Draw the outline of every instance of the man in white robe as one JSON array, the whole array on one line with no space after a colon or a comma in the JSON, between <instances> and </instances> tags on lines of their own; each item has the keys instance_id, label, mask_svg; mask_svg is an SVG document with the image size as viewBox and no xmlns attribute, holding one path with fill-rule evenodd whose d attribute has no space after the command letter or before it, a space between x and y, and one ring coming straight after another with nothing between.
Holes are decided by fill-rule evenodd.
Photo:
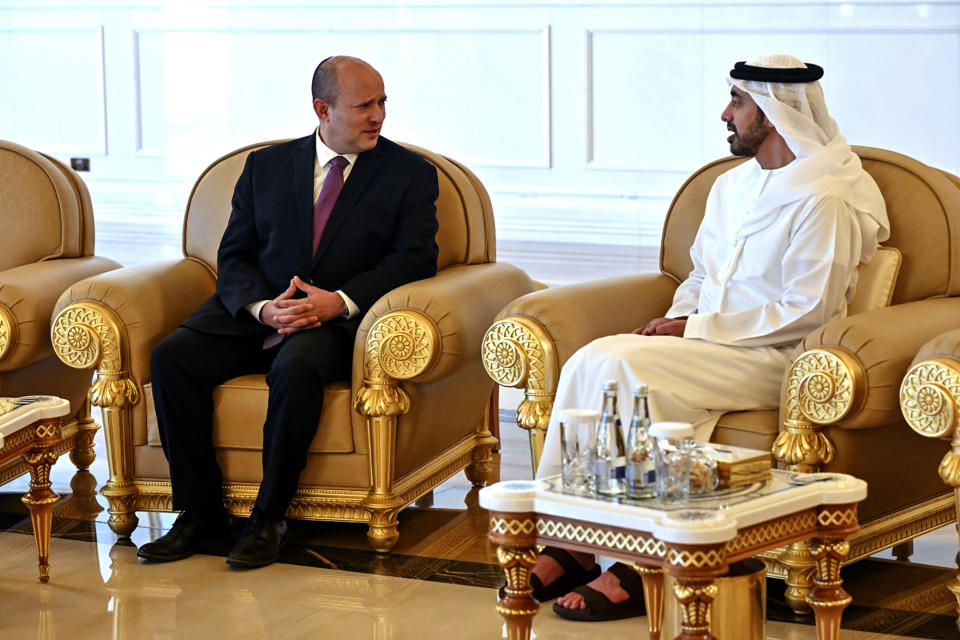
<instances>
[{"instance_id":1,"label":"man in white robe","mask_svg":"<svg viewBox=\"0 0 960 640\"><path fill-rule=\"evenodd\" d=\"M814 329L844 314L856 284L858 264L871 260L879 243L890 235L883 197L827 112L819 82L823 69L789 56L775 55L736 65L730 73L731 100L721 117L732 134L728 139L732 154L754 157L717 178L708 196L704 217L691 250L693 270L677 290L669 312L632 333L598 339L576 352L562 369L537 477L560 473L559 417L563 408L600 408L604 380L618 380L619 407L632 407L631 390L638 381L648 384L651 419L692 422L698 441L707 441L720 415L731 410L777 409L782 378L798 342ZM553 609L563 616L578 619L610 619L643 613L641 596L623 589L617 571L607 572L587 585L561 597ZM556 579L563 584L567 573L552 556L542 557L534 571L543 594ZM573 554L585 569L593 565L593 557Z\"/></svg>"}]
</instances>

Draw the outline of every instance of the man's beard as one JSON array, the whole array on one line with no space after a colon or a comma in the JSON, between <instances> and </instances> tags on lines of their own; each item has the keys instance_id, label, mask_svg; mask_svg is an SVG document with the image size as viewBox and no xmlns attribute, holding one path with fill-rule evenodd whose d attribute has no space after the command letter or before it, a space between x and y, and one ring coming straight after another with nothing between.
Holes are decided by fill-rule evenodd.
<instances>
[{"instance_id":1,"label":"man's beard","mask_svg":"<svg viewBox=\"0 0 960 640\"><path fill-rule=\"evenodd\" d=\"M730 144L730 150L733 155L737 156L752 157L756 155L760 147L770 132L765 126L766 118L762 112L758 111L757 117L748 126L744 132L734 131L734 138Z\"/></svg>"}]
</instances>

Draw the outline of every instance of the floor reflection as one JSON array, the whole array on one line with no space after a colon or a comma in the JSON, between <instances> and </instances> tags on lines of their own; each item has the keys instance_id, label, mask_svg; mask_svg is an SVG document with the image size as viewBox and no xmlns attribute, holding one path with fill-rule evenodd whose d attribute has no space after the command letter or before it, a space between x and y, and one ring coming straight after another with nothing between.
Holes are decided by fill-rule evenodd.
<instances>
[{"instance_id":1,"label":"floor reflection","mask_svg":"<svg viewBox=\"0 0 960 640\"><path fill-rule=\"evenodd\" d=\"M0 507L0 638L151 638L297 638L302 637L400 639L445 634L459 638L501 638L504 625L494 609L496 588L503 582L493 546L486 540L487 515L477 504L477 490L460 474L400 514L400 541L388 555L371 551L366 540L366 525L354 523L294 522L280 563L256 571L232 571L224 561L230 545L174 564L148 564L136 559L136 547L161 535L174 522L174 513L138 513L141 522L129 541L119 541L107 525L106 501L95 490L107 478L102 438L98 433L98 458L90 470L77 472L66 458L56 463L52 475L55 489L63 496L54 511L50 584L42 585L36 579L36 557L28 513L19 498L28 489L25 477L1 487ZM888 552L843 569L844 584L855 600L844 616L844 638L958 638L955 617L956 602L946 585L955 583L957 538L951 526L918 539L912 562L895 561ZM593 625L563 621L545 609L534 623L536 638L555 640L589 638L600 632L613 637L646 638L645 621L631 620ZM795 617L783 600L783 583L768 581L768 637L803 640L816 637L811 619ZM526 436L514 424L502 424L501 478L529 478Z\"/></svg>"}]
</instances>

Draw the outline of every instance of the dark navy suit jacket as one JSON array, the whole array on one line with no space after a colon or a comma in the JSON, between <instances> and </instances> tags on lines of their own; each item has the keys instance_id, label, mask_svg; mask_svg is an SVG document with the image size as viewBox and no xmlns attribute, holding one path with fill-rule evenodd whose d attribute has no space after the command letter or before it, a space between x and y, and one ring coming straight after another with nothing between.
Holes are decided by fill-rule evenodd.
<instances>
[{"instance_id":1,"label":"dark navy suit jacket","mask_svg":"<svg viewBox=\"0 0 960 640\"><path fill-rule=\"evenodd\" d=\"M435 167L420 156L381 136L375 149L359 154L338 198L322 236L315 256L311 256L312 245L315 135L266 147L249 154L233 195L232 211L219 248L217 292L184 322L184 326L208 333L241 335L273 332L272 328L256 321L243 307L252 302L274 298L287 288L294 274L312 285L331 291L342 290L361 310L354 318L331 320L355 331L367 310L378 298L400 285L435 275L438 250L435 240L437 225L435 203L439 192Z\"/></svg>"}]
</instances>

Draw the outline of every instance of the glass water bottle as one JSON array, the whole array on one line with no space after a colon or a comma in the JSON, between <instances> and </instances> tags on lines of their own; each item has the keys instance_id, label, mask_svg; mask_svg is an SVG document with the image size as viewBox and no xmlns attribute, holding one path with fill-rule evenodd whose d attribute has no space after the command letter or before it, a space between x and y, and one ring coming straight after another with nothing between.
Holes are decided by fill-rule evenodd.
<instances>
[{"instance_id":1,"label":"glass water bottle","mask_svg":"<svg viewBox=\"0 0 960 640\"><path fill-rule=\"evenodd\" d=\"M625 446L617 408L617 381L608 381L604 384L603 397L603 406L600 423L597 432L595 478L596 492L606 495L620 495L625 492L626 458Z\"/></svg>"},{"instance_id":2,"label":"glass water bottle","mask_svg":"<svg viewBox=\"0 0 960 640\"><path fill-rule=\"evenodd\" d=\"M656 439L648 432L651 422L648 409L648 386L640 382L634 388L634 402L633 413L627 438L626 475L626 493L633 498L652 498L656 491Z\"/></svg>"}]
</instances>

